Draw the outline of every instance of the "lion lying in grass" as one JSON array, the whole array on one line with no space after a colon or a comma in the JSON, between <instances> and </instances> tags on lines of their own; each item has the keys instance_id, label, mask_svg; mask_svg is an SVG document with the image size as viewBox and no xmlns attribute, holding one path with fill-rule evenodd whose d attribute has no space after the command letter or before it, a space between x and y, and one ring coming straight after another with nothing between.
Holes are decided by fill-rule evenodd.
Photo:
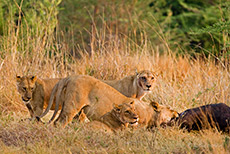
<instances>
[{"instance_id":1,"label":"lion lying in grass","mask_svg":"<svg viewBox=\"0 0 230 154\"><path fill-rule=\"evenodd\" d=\"M64 127L71 121L76 114L80 113L81 110L84 109L84 114L91 120L99 120L101 116L113 109L113 103L118 104L134 102L136 107L137 112L140 117L140 122L146 125L152 123L152 125L157 116L161 118L161 122L168 122L164 120L170 119L175 116L174 111L162 106L157 103L153 104L148 104L136 99L126 97L110 86L90 76L79 75L77 76L70 76L59 81L52 91L51 98L56 97L56 107L53 116L50 121L54 119L57 113L59 105L63 106L61 112L55 123L59 122ZM46 110L38 119L39 119L49 111L49 107L52 107L53 100L51 99L48 106ZM167 112L172 114L163 114Z\"/></svg>"},{"instance_id":2,"label":"lion lying in grass","mask_svg":"<svg viewBox=\"0 0 230 154\"><path fill-rule=\"evenodd\" d=\"M147 129L151 129L154 127L158 127L164 125L169 122L172 118L178 117L178 113L167 106L161 105L159 103L152 101L151 103L139 102L138 101L135 105L136 112L139 118L139 119L138 123L139 127L146 127Z\"/></svg>"},{"instance_id":3,"label":"lion lying in grass","mask_svg":"<svg viewBox=\"0 0 230 154\"><path fill-rule=\"evenodd\" d=\"M134 102L129 102L131 103L124 103L119 105L115 104L114 105L113 109L109 112L108 112L104 115L98 120L92 121L86 124L86 127L89 129L96 130L98 129L103 130L107 132L115 132L120 130L124 130L127 126L129 124L131 124L132 125L137 123L138 121L138 117L136 113L135 112L135 107ZM83 112L82 114L84 114Z\"/></svg>"},{"instance_id":4,"label":"lion lying in grass","mask_svg":"<svg viewBox=\"0 0 230 154\"><path fill-rule=\"evenodd\" d=\"M139 118L137 127L145 127L149 129L160 126L167 123L173 118L178 117L178 113L175 111L166 106L160 105L159 103L155 102L148 103L140 101L135 101L135 111ZM79 117L81 117L81 120L79 121L83 121L84 117L86 117L91 120L94 120L98 118L98 115L100 115L105 111L99 107L102 105L106 105L104 103L102 104L96 104L92 106L85 106L79 114Z\"/></svg>"},{"instance_id":5,"label":"lion lying in grass","mask_svg":"<svg viewBox=\"0 0 230 154\"><path fill-rule=\"evenodd\" d=\"M55 85L60 79L56 78L52 79L41 79L36 77L38 76L34 76L30 75L31 76L25 76L21 77L16 75L17 89L23 101L27 107L29 111L31 117L33 120L36 116L40 116L43 112L43 108L47 108L46 107L48 104L52 90ZM51 105L51 111L52 109L53 111L55 103L52 107Z\"/></svg>"}]
</instances>

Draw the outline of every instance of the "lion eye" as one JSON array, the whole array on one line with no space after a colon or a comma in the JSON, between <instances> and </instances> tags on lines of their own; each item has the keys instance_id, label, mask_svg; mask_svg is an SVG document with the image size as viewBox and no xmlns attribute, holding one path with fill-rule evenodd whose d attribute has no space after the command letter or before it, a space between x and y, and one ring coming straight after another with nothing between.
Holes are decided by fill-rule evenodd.
<instances>
[{"instance_id":1,"label":"lion eye","mask_svg":"<svg viewBox=\"0 0 230 154\"><path fill-rule=\"evenodd\" d=\"M145 81L146 79L146 77L141 77L141 79Z\"/></svg>"},{"instance_id":2,"label":"lion eye","mask_svg":"<svg viewBox=\"0 0 230 154\"><path fill-rule=\"evenodd\" d=\"M153 80L154 78L155 77L150 78Z\"/></svg>"},{"instance_id":3,"label":"lion eye","mask_svg":"<svg viewBox=\"0 0 230 154\"><path fill-rule=\"evenodd\" d=\"M125 111L125 113L130 114L130 111L126 110L128 111Z\"/></svg>"},{"instance_id":4,"label":"lion eye","mask_svg":"<svg viewBox=\"0 0 230 154\"><path fill-rule=\"evenodd\" d=\"M31 92L33 89L35 88L31 88Z\"/></svg>"},{"instance_id":5,"label":"lion eye","mask_svg":"<svg viewBox=\"0 0 230 154\"><path fill-rule=\"evenodd\" d=\"M26 91L26 87L23 87L23 90Z\"/></svg>"}]
</instances>

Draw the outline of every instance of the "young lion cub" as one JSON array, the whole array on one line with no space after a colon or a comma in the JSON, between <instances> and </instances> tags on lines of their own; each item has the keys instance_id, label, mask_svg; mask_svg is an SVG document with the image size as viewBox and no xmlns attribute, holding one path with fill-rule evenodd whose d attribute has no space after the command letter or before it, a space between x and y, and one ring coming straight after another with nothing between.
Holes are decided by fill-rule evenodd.
<instances>
[{"instance_id":1,"label":"young lion cub","mask_svg":"<svg viewBox=\"0 0 230 154\"><path fill-rule=\"evenodd\" d=\"M124 77L123 79L119 80L102 80L102 81L111 86L117 90L124 95L128 97L136 98L140 100L148 93L151 92L155 84L157 75L152 72L147 70L144 70L140 72L130 76Z\"/></svg>"},{"instance_id":2,"label":"young lion cub","mask_svg":"<svg viewBox=\"0 0 230 154\"><path fill-rule=\"evenodd\" d=\"M31 117L33 120L36 116L40 116L42 114L43 110L48 104L52 90L55 85L60 79L56 78L52 79L40 79L35 76L29 75L31 76L26 76L20 77L22 76L16 76L17 88L18 91L23 101L27 107L29 111ZM54 108L54 104L51 108L53 110Z\"/></svg>"},{"instance_id":3,"label":"young lion cub","mask_svg":"<svg viewBox=\"0 0 230 154\"><path fill-rule=\"evenodd\" d=\"M119 105L115 104L114 105L113 109L105 114L98 120L93 121L86 124L86 126L87 128L95 130L96 129L101 129L106 131L107 132L115 132L120 130L124 130L129 123L132 124L132 125L137 123L138 121L138 117L136 113L135 112L135 107L134 102L129 102L131 103L124 103ZM84 114L83 111L82 114Z\"/></svg>"}]
</instances>

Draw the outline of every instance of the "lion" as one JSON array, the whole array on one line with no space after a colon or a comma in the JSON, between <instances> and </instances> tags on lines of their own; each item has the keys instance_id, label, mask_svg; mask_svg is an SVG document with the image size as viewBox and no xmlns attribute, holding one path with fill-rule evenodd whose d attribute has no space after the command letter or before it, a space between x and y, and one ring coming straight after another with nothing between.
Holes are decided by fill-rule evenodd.
<instances>
[{"instance_id":1,"label":"lion","mask_svg":"<svg viewBox=\"0 0 230 154\"><path fill-rule=\"evenodd\" d=\"M120 80L100 80L111 86L127 97L136 98L140 100L148 93L151 92L155 84L157 76L156 74L148 70L144 70L137 73L134 75L129 76L125 77Z\"/></svg>"},{"instance_id":2,"label":"lion","mask_svg":"<svg viewBox=\"0 0 230 154\"><path fill-rule=\"evenodd\" d=\"M111 110L113 107L113 103L118 104L126 103L135 102L135 106L139 117L139 121L145 125L149 124L149 122L154 121L157 115L162 115L158 117L164 117L162 123L168 121L163 121L170 119L173 114L168 114L169 118L164 118L165 114L161 113L168 111L174 113L173 111L168 108L162 106L157 103L158 105L153 106L153 103L149 104L145 103L140 100L133 98L129 98L125 96L119 92L117 90L95 78L85 75L77 75L73 76L70 76L59 81L52 91L51 98L53 98L52 96L56 95L56 105L55 110L50 122L54 119L58 111L59 105L62 106L61 112L59 116L54 123L60 123L64 127L71 121L75 115L81 113L82 108L85 115L91 120L100 120L100 117ZM53 100L51 99L48 106L46 110L38 119L42 118L49 110L48 108L52 106Z\"/></svg>"},{"instance_id":3,"label":"lion","mask_svg":"<svg viewBox=\"0 0 230 154\"><path fill-rule=\"evenodd\" d=\"M113 109L109 112L108 112L101 117L100 118L99 120L92 121L86 124L86 127L90 129L96 130L97 129L101 130L101 129L107 132L114 132L120 131L126 129L128 124L134 125L134 124L138 123L138 117L136 113L135 112L135 107L134 102L129 102L131 103L124 103L119 105L115 104L114 105ZM83 112L82 114L84 114Z\"/></svg>"},{"instance_id":4,"label":"lion","mask_svg":"<svg viewBox=\"0 0 230 154\"><path fill-rule=\"evenodd\" d=\"M56 78L50 79L41 79L36 76L30 75L28 76L16 76L17 89L19 93L21 96L22 100L26 106L29 111L31 118L32 119L33 119L38 116L40 116L43 112L43 108L46 108L48 104L52 90L55 85L60 79ZM53 110L55 106L55 103L51 108L51 110Z\"/></svg>"},{"instance_id":5,"label":"lion","mask_svg":"<svg viewBox=\"0 0 230 154\"><path fill-rule=\"evenodd\" d=\"M138 126L136 125L130 125L132 126L140 128L143 127L150 129L154 127L164 126L172 119L178 117L178 113L167 106L161 105L159 103L152 101L151 103L147 103L139 100L136 100L135 103L135 111L139 118L138 122ZM105 110L108 110L102 106L106 105L104 103L102 104L95 104L92 106L87 106L83 107L83 110L79 112L79 117L81 117L83 122L83 117L87 117L89 120L93 120L97 119L99 115L103 114Z\"/></svg>"},{"instance_id":6,"label":"lion","mask_svg":"<svg viewBox=\"0 0 230 154\"><path fill-rule=\"evenodd\" d=\"M147 129L152 129L152 128L161 126L165 127L170 120L178 117L179 115L177 111L173 110L169 107L167 106L161 105L158 103L153 101L149 104L144 106L142 104L138 104L143 106L141 107L137 107L136 105L136 111L139 116L141 116L145 117L145 120L143 122L139 121L139 123L142 123L145 127L146 125ZM147 112L143 112L146 110L147 110ZM141 119L143 119L142 117Z\"/></svg>"}]
</instances>

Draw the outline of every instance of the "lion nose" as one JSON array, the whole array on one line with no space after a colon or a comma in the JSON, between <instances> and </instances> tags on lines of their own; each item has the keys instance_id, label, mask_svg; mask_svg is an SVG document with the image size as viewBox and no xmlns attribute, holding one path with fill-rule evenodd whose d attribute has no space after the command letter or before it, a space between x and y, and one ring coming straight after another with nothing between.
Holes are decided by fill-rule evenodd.
<instances>
[{"instance_id":1,"label":"lion nose","mask_svg":"<svg viewBox=\"0 0 230 154\"><path fill-rule=\"evenodd\" d=\"M150 85L146 85L147 88L150 88L152 86Z\"/></svg>"},{"instance_id":2,"label":"lion nose","mask_svg":"<svg viewBox=\"0 0 230 154\"><path fill-rule=\"evenodd\" d=\"M30 96L26 98L29 100L32 98Z\"/></svg>"}]
</instances>

